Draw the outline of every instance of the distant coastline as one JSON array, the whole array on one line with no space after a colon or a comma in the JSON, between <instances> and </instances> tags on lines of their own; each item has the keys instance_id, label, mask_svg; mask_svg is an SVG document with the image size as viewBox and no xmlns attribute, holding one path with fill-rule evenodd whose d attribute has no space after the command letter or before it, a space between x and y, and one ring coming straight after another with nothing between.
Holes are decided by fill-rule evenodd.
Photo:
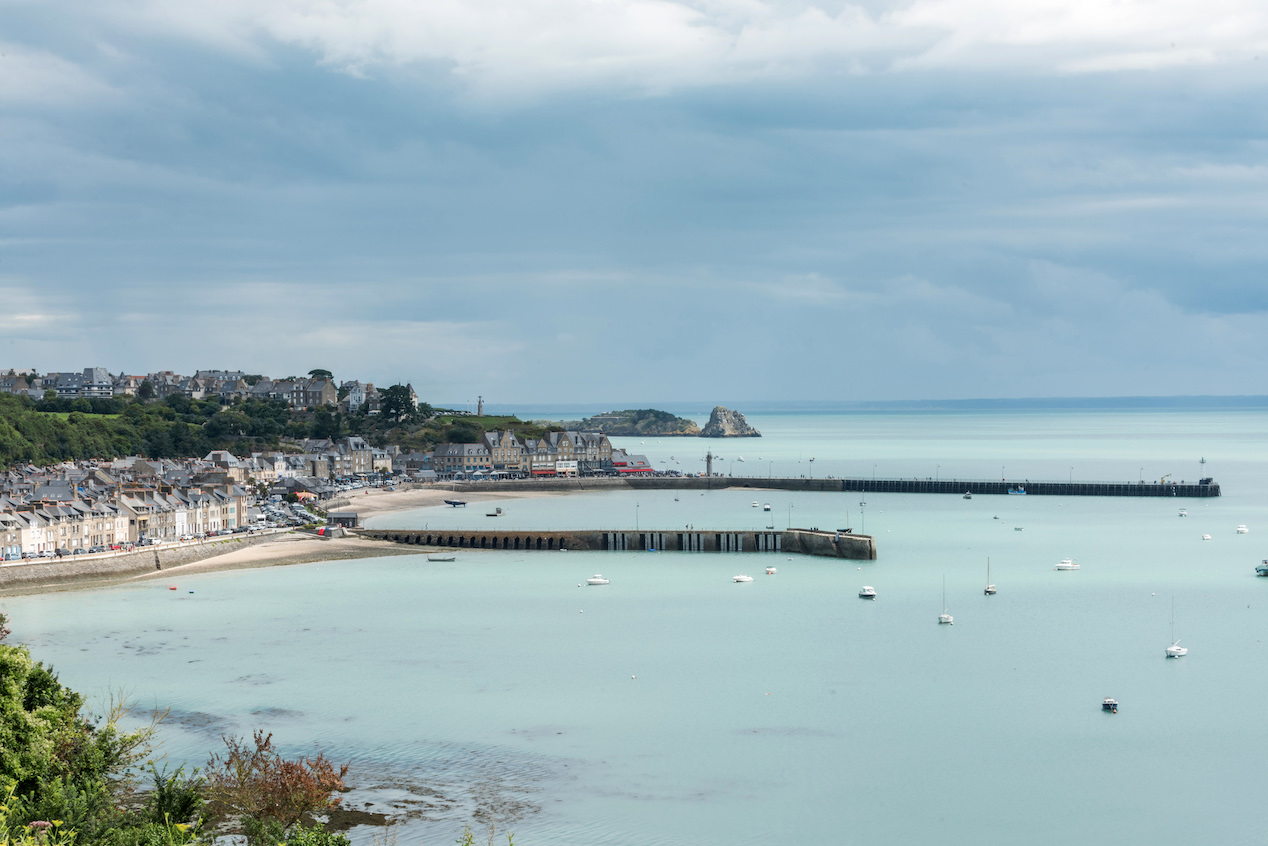
<instances>
[{"instance_id":1,"label":"distant coastline","mask_svg":"<svg viewBox=\"0 0 1268 846\"><path fill-rule=\"evenodd\" d=\"M1268 395L1200 396L1172 396L1056 397L839 401L827 400L727 400L729 406L743 408L748 415L812 413L922 412L1035 411L1156 411L1255 410L1268 409ZM498 413L514 413L522 419L573 419L592 413L595 404L486 404L486 409L496 409ZM709 401L656 401L645 405L702 422L707 420L714 403Z\"/></svg>"}]
</instances>

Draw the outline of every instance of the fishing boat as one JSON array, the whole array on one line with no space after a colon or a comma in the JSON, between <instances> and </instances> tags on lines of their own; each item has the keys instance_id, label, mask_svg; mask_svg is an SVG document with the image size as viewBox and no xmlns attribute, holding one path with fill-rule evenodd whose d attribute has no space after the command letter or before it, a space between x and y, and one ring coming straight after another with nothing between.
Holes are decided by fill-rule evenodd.
<instances>
[{"instance_id":1,"label":"fishing boat","mask_svg":"<svg viewBox=\"0 0 1268 846\"><path fill-rule=\"evenodd\" d=\"M988 556L987 563L987 577L986 579L987 583L984 590L984 594L988 596L997 594L997 590L996 586L990 582L990 560Z\"/></svg>"},{"instance_id":2,"label":"fishing boat","mask_svg":"<svg viewBox=\"0 0 1268 846\"><path fill-rule=\"evenodd\" d=\"M733 582L739 583L743 583L752 582L753 578L747 575L737 575L733 577Z\"/></svg>"},{"instance_id":3,"label":"fishing boat","mask_svg":"<svg viewBox=\"0 0 1268 846\"><path fill-rule=\"evenodd\" d=\"M967 500L971 500L972 499L972 495L971 491L966 491L963 495L963 499Z\"/></svg>"},{"instance_id":4,"label":"fishing boat","mask_svg":"<svg viewBox=\"0 0 1268 846\"><path fill-rule=\"evenodd\" d=\"M771 506L768 502L762 505L763 511L767 512L771 511Z\"/></svg>"},{"instance_id":5,"label":"fishing boat","mask_svg":"<svg viewBox=\"0 0 1268 846\"><path fill-rule=\"evenodd\" d=\"M1102 703L1102 710L1117 713L1118 708L1118 704L1116 700L1110 697L1106 697Z\"/></svg>"},{"instance_id":6,"label":"fishing boat","mask_svg":"<svg viewBox=\"0 0 1268 846\"><path fill-rule=\"evenodd\" d=\"M1237 526L1236 533L1241 534L1245 534L1249 532L1249 530L1245 524L1241 524Z\"/></svg>"},{"instance_id":7,"label":"fishing boat","mask_svg":"<svg viewBox=\"0 0 1268 846\"><path fill-rule=\"evenodd\" d=\"M1268 559L1264 559L1261 564L1256 566L1256 576L1268 576Z\"/></svg>"},{"instance_id":8,"label":"fishing boat","mask_svg":"<svg viewBox=\"0 0 1268 846\"><path fill-rule=\"evenodd\" d=\"M1079 564L1070 558L1063 559L1055 565L1054 569L1058 571L1068 571L1081 569L1080 568Z\"/></svg>"},{"instance_id":9,"label":"fishing boat","mask_svg":"<svg viewBox=\"0 0 1268 846\"><path fill-rule=\"evenodd\" d=\"M1167 659L1182 657L1187 654L1188 649L1179 645L1179 640L1175 638L1175 603L1173 596L1172 609L1171 634L1172 644L1164 650Z\"/></svg>"},{"instance_id":10,"label":"fishing boat","mask_svg":"<svg viewBox=\"0 0 1268 846\"><path fill-rule=\"evenodd\" d=\"M1026 491L1023 486L1019 485L1015 488L1008 488L1007 493L1011 495L1026 495Z\"/></svg>"},{"instance_id":11,"label":"fishing boat","mask_svg":"<svg viewBox=\"0 0 1268 846\"><path fill-rule=\"evenodd\" d=\"M858 595L861 598L873 600L876 598L877 594L873 586L863 586Z\"/></svg>"},{"instance_id":12,"label":"fishing boat","mask_svg":"<svg viewBox=\"0 0 1268 846\"><path fill-rule=\"evenodd\" d=\"M953 616L949 614L946 607L945 590L945 577L944 575L943 586L943 600L944 608L943 612L939 615L938 622L940 625L942 624L953 625Z\"/></svg>"},{"instance_id":13,"label":"fishing boat","mask_svg":"<svg viewBox=\"0 0 1268 846\"><path fill-rule=\"evenodd\" d=\"M604 578L602 575L597 574L586 580L587 585L595 586L600 585L606 585L610 583L610 579Z\"/></svg>"},{"instance_id":14,"label":"fishing boat","mask_svg":"<svg viewBox=\"0 0 1268 846\"><path fill-rule=\"evenodd\" d=\"M453 562L456 560L456 556L452 554L431 554L427 556L427 562Z\"/></svg>"},{"instance_id":15,"label":"fishing boat","mask_svg":"<svg viewBox=\"0 0 1268 846\"><path fill-rule=\"evenodd\" d=\"M445 499L444 503L453 507L466 507L466 501L457 500L453 500Z\"/></svg>"},{"instance_id":16,"label":"fishing boat","mask_svg":"<svg viewBox=\"0 0 1268 846\"><path fill-rule=\"evenodd\" d=\"M767 575L773 575L777 573L777 568L773 567L767 567L765 571Z\"/></svg>"},{"instance_id":17,"label":"fishing boat","mask_svg":"<svg viewBox=\"0 0 1268 846\"><path fill-rule=\"evenodd\" d=\"M760 506L758 501L753 501L751 506L755 508Z\"/></svg>"},{"instance_id":18,"label":"fishing boat","mask_svg":"<svg viewBox=\"0 0 1268 846\"><path fill-rule=\"evenodd\" d=\"M1180 508L1178 516L1181 517L1187 517L1188 513L1186 508Z\"/></svg>"},{"instance_id":19,"label":"fishing boat","mask_svg":"<svg viewBox=\"0 0 1268 846\"><path fill-rule=\"evenodd\" d=\"M1208 541L1212 539L1212 536L1209 534L1203 534L1202 536L1202 540L1204 541Z\"/></svg>"}]
</instances>

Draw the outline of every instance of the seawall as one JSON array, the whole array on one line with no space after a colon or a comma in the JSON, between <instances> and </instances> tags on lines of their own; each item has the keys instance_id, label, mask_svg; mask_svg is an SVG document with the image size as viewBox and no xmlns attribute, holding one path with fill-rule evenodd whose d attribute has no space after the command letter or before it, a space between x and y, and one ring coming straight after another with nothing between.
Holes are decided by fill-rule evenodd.
<instances>
[{"instance_id":1,"label":"seawall","mask_svg":"<svg viewBox=\"0 0 1268 846\"><path fill-rule=\"evenodd\" d=\"M28 563L7 563L0 567L0 593L10 590L21 590L38 586L96 581L157 571L206 559L274 539L274 534L243 537L229 537L199 543L194 542L178 547L146 547L113 555L79 556Z\"/></svg>"}]
</instances>

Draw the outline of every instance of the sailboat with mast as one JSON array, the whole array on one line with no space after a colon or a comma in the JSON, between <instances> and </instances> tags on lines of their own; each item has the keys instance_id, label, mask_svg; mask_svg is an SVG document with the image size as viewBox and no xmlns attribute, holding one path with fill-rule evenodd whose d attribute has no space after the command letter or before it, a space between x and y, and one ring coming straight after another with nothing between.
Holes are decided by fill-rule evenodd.
<instances>
[{"instance_id":1,"label":"sailboat with mast","mask_svg":"<svg viewBox=\"0 0 1268 846\"><path fill-rule=\"evenodd\" d=\"M990 596L997 594L997 589L995 585L990 582L990 559L988 556L987 561L987 570L986 585L984 591L984 595Z\"/></svg>"},{"instance_id":2,"label":"sailboat with mast","mask_svg":"<svg viewBox=\"0 0 1268 846\"><path fill-rule=\"evenodd\" d=\"M938 622L940 624L946 624L950 625L953 624L953 616L947 612L945 594L945 576L944 574L943 585L943 600L944 608L943 613L939 615Z\"/></svg>"},{"instance_id":3,"label":"sailboat with mast","mask_svg":"<svg viewBox=\"0 0 1268 846\"><path fill-rule=\"evenodd\" d=\"M1172 608L1171 633L1172 644L1165 650L1166 658L1178 658L1187 655L1188 649L1179 645L1179 640L1175 638L1175 601L1173 595Z\"/></svg>"}]
</instances>

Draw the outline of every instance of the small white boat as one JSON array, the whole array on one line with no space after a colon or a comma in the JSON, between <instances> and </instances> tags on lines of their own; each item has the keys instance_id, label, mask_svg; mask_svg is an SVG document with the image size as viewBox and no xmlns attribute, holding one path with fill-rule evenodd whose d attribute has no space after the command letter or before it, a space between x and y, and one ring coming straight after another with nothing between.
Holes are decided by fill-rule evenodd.
<instances>
[{"instance_id":1,"label":"small white boat","mask_svg":"<svg viewBox=\"0 0 1268 846\"><path fill-rule=\"evenodd\" d=\"M1260 565L1256 566L1256 576L1268 576L1268 559L1264 559Z\"/></svg>"},{"instance_id":2,"label":"small white boat","mask_svg":"<svg viewBox=\"0 0 1268 846\"><path fill-rule=\"evenodd\" d=\"M967 500L971 500L972 499L972 495L971 491L966 491L963 495L963 499Z\"/></svg>"},{"instance_id":3,"label":"small white boat","mask_svg":"<svg viewBox=\"0 0 1268 846\"><path fill-rule=\"evenodd\" d=\"M586 580L587 585L595 586L598 585L606 585L610 583L609 579L603 577L602 575L597 574Z\"/></svg>"},{"instance_id":4,"label":"small white boat","mask_svg":"<svg viewBox=\"0 0 1268 846\"><path fill-rule=\"evenodd\" d=\"M990 560L988 556L987 563L987 583L984 590L984 594L988 596L997 594L996 586L990 582Z\"/></svg>"},{"instance_id":5,"label":"small white boat","mask_svg":"<svg viewBox=\"0 0 1268 846\"><path fill-rule=\"evenodd\" d=\"M758 501L753 501L751 506L755 508L760 506Z\"/></svg>"},{"instance_id":6,"label":"small white boat","mask_svg":"<svg viewBox=\"0 0 1268 846\"><path fill-rule=\"evenodd\" d=\"M1107 696L1103 701L1102 706L1102 710L1117 713L1118 708L1118 704L1116 700Z\"/></svg>"},{"instance_id":7,"label":"small white boat","mask_svg":"<svg viewBox=\"0 0 1268 846\"><path fill-rule=\"evenodd\" d=\"M860 598L869 599L875 599L877 595L876 590L871 586L863 586L858 595Z\"/></svg>"},{"instance_id":8,"label":"small white boat","mask_svg":"<svg viewBox=\"0 0 1268 846\"><path fill-rule=\"evenodd\" d=\"M1175 605L1173 596L1171 628L1172 643L1165 651L1166 658L1178 658L1187 655L1188 649L1179 645L1179 640L1175 638Z\"/></svg>"},{"instance_id":9,"label":"small white boat","mask_svg":"<svg viewBox=\"0 0 1268 846\"><path fill-rule=\"evenodd\" d=\"M1237 525L1236 533L1241 534L1245 534L1249 532L1249 530L1245 524Z\"/></svg>"},{"instance_id":10,"label":"small white boat","mask_svg":"<svg viewBox=\"0 0 1268 846\"><path fill-rule=\"evenodd\" d=\"M752 582L753 578L747 575L737 575L733 577L733 582L739 583Z\"/></svg>"},{"instance_id":11,"label":"small white boat","mask_svg":"<svg viewBox=\"0 0 1268 846\"><path fill-rule=\"evenodd\" d=\"M457 559L455 555L435 554L427 556L427 562L453 562Z\"/></svg>"},{"instance_id":12,"label":"small white boat","mask_svg":"<svg viewBox=\"0 0 1268 846\"><path fill-rule=\"evenodd\" d=\"M492 512L486 513L486 517L498 517L503 516L504 513L502 507L498 507Z\"/></svg>"},{"instance_id":13,"label":"small white boat","mask_svg":"<svg viewBox=\"0 0 1268 846\"><path fill-rule=\"evenodd\" d=\"M777 568L773 567L767 567L765 571L767 575L773 575L777 573Z\"/></svg>"},{"instance_id":14,"label":"small white boat","mask_svg":"<svg viewBox=\"0 0 1268 846\"><path fill-rule=\"evenodd\" d=\"M938 621L939 625L945 624L949 625L953 625L953 616L949 614L946 607L945 590L945 577L944 575L943 594L944 611L939 616Z\"/></svg>"},{"instance_id":15,"label":"small white boat","mask_svg":"<svg viewBox=\"0 0 1268 846\"><path fill-rule=\"evenodd\" d=\"M767 512L771 511L771 506L769 503L765 503L762 507L763 511L767 511Z\"/></svg>"},{"instance_id":16,"label":"small white boat","mask_svg":"<svg viewBox=\"0 0 1268 846\"><path fill-rule=\"evenodd\" d=\"M1204 534L1203 533L1202 538L1203 541L1207 541L1211 540L1212 536L1209 534Z\"/></svg>"},{"instance_id":17,"label":"small white boat","mask_svg":"<svg viewBox=\"0 0 1268 846\"><path fill-rule=\"evenodd\" d=\"M1017 532L1023 531L1023 527L1014 527L1014 531L1019 531Z\"/></svg>"},{"instance_id":18,"label":"small white boat","mask_svg":"<svg viewBox=\"0 0 1268 846\"><path fill-rule=\"evenodd\" d=\"M1055 565L1054 569L1060 571L1080 570L1079 564L1070 558L1062 559L1062 560Z\"/></svg>"},{"instance_id":19,"label":"small white boat","mask_svg":"<svg viewBox=\"0 0 1268 846\"><path fill-rule=\"evenodd\" d=\"M1188 513L1186 508L1180 508L1178 516L1181 517L1187 517Z\"/></svg>"}]
</instances>

